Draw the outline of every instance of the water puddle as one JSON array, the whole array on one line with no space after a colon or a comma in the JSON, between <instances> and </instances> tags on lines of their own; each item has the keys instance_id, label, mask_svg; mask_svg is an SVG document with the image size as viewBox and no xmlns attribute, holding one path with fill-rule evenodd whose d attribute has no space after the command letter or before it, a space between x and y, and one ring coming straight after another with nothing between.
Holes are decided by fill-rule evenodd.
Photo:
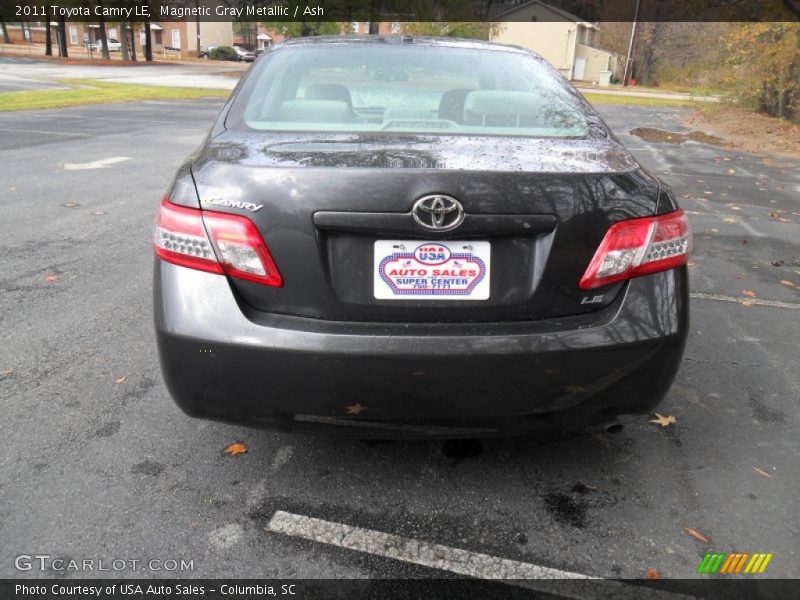
<instances>
[{"instance_id":1,"label":"water puddle","mask_svg":"<svg viewBox=\"0 0 800 600\"><path fill-rule=\"evenodd\" d=\"M708 134L701 131L693 131L686 133L669 131L655 128L643 127L631 129L630 133L650 143L660 143L681 144L687 141L694 141L700 143L724 147L731 147L731 143L719 137Z\"/></svg>"}]
</instances>

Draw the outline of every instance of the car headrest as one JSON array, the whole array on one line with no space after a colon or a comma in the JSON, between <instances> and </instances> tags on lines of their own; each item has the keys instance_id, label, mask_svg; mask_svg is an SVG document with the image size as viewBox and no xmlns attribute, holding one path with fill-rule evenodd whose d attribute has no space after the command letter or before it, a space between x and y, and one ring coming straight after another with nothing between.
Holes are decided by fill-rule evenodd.
<instances>
[{"instance_id":1,"label":"car headrest","mask_svg":"<svg viewBox=\"0 0 800 600\"><path fill-rule=\"evenodd\" d=\"M480 90L470 92L466 97L463 111L464 123L472 125L492 125L511 126L524 124L529 125L533 119L541 118L541 97L534 93L511 91Z\"/></svg>"},{"instance_id":2,"label":"car headrest","mask_svg":"<svg viewBox=\"0 0 800 600\"><path fill-rule=\"evenodd\" d=\"M452 89L444 92L440 100L438 114L439 118L453 121L462 125L464 121L463 115L464 113L465 100L468 94L474 90L464 88L462 89Z\"/></svg>"},{"instance_id":3,"label":"car headrest","mask_svg":"<svg viewBox=\"0 0 800 600\"><path fill-rule=\"evenodd\" d=\"M297 99L282 102L278 111L278 121L299 122L342 123L349 121L351 114L350 107L344 101Z\"/></svg>"},{"instance_id":4,"label":"car headrest","mask_svg":"<svg viewBox=\"0 0 800 600\"><path fill-rule=\"evenodd\" d=\"M304 94L304 99L333 100L344 102L350 107L352 107L352 99L349 90L344 86L339 84L323 83L309 85Z\"/></svg>"}]
</instances>

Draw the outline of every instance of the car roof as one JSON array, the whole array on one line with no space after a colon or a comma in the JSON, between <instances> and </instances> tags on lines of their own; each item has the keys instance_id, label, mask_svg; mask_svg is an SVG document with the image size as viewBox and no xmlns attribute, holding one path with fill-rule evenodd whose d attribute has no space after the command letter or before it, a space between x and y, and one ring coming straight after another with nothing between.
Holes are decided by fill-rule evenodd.
<instances>
[{"instance_id":1,"label":"car roof","mask_svg":"<svg viewBox=\"0 0 800 600\"><path fill-rule=\"evenodd\" d=\"M474 39L443 37L400 35L387 36L383 35L335 35L331 36L312 36L287 39L274 47L285 46L330 45L353 44L387 44L448 47L476 49L480 49L530 55L534 54L528 49L516 46Z\"/></svg>"}]
</instances>

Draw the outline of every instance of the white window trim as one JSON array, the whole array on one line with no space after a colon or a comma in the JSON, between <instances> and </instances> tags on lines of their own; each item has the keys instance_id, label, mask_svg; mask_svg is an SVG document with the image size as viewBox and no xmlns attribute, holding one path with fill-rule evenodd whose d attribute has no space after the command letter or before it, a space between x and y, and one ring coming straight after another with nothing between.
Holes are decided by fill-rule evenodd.
<instances>
[{"instance_id":1,"label":"white window trim","mask_svg":"<svg viewBox=\"0 0 800 600\"><path fill-rule=\"evenodd\" d=\"M181 49L181 38L179 29L171 29L171 37L172 47L179 49ZM177 44L175 43L176 39L176 33L177 35Z\"/></svg>"},{"instance_id":2,"label":"white window trim","mask_svg":"<svg viewBox=\"0 0 800 600\"><path fill-rule=\"evenodd\" d=\"M76 45L78 44L78 40L77 27L75 26L70 26L69 29L69 33L70 45Z\"/></svg>"}]
</instances>

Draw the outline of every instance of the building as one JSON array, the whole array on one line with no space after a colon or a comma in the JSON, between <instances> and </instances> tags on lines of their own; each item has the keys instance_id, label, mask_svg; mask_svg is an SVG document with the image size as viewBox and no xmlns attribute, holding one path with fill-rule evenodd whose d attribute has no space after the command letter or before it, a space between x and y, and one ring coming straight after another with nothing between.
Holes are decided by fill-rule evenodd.
<instances>
[{"instance_id":1,"label":"building","mask_svg":"<svg viewBox=\"0 0 800 600\"><path fill-rule=\"evenodd\" d=\"M569 80L598 83L602 71L610 71L617 79L621 77L622 60L614 53L597 48L593 45L599 28L597 24L586 21L566 11L537 0L520 3L511 0L506 4L499 4L500 11L490 17L497 25L492 41L526 47L540 55L554 66Z\"/></svg>"}]
</instances>

